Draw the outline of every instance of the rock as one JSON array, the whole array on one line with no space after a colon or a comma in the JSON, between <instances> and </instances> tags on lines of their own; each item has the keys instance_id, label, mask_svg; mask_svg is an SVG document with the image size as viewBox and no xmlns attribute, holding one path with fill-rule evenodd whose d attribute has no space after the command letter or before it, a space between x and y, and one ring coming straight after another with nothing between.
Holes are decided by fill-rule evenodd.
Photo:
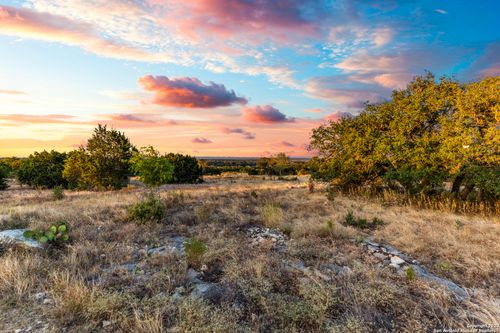
<instances>
[{"instance_id":1,"label":"rock","mask_svg":"<svg viewBox=\"0 0 500 333\"><path fill-rule=\"evenodd\" d=\"M390 258L391 264L399 265L403 265L402 264L406 263L406 261L397 256L393 256Z\"/></svg>"},{"instance_id":2,"label":"rock","mask_svg":"<svg viewBox=\"0 0 500 333\"><path fill-rule=\"evenodd\" d=\"M376 248L380 247L380 244L377 243L372 241L373 240L367 239L365 241L366 244Z\"/></svg>"},{"instance_id":3,"label":"rock","mask_svg":"<svg viewBox=\"0 0 500 333\"><path fill-rule=\"evenodd\" d=\"M181 256L185 255L185 249L184 244L187 238L182 236L175 236L167 239L166 244L158 247L149 248L146 253L150 256L157 255L164 255L169 253L173 253Z\"/></svg>"},{"instance_id":4,"label":"rock","mask_svg":"<svg viewBox=\"0 0 500 333\"><path fill-rule=\"evenodd\" d=\"M190 295L192 297L196 299L203 299L215 304L219 304L223 302L229 301L231 299L232 293L231 289L224 285L219 283L202 282L197 284L196 284Z\"/></svg>"},{"instance_id":5,"label":"rock","mask_svg":"<svg viewBox=\"0 0 500 333\"><path fill-rule=\"evenodd\" d=\"M202 274L191 268L189 268L187 272L187 276L189 281L192 283L199 283L203 282L199 279L199 276Z\"/></svg>"},{"instance_id":6,"label":"rock","mask_svg":"<svg viewBox=\"0 0 500 333\"><path fill-rule=\"evenodd\" d=\"M469 293L462 287L449 280L444 279L434 275L426 270L426 269L418 265L410 265L413 269L415 271L416 275L425 280L434 282L447 288L452 292L453 292L458 300L464 300L470 297Z\"/></svg>"},{"instance_id":7,"label":"rock","mask_svg":"<svg viewBox=\"0 0 500 333\"><path fill-rule=\"evenodd\" d=\"M369 251L373 253L374 252L376 252L380 249L377 247L373 246L369 244L368 243L367 247Z\"/></svg>"},{"instance_id":8,"label":"rock","mask_svg":"<svg viewBox=\"0 0 500 333\"><path fill-rule=\"evenodd\" d=\"M384 260L388 257L382 253L378 252L376 252L372 254L379 259Z\"/></svg>"},{"instance_id":9,"label":"rock","mask_svg":"<svg viewBox=\"0 0 500 333\"><path fill-rule=\"evenodd\" d=\"M111 321L103 321L102 323L102 327L104 328L110 326L112 324Z\"/></svg>"},{"instance_id":10,"label":"rock","mask_svg":"<svg viewBox=\"0 0 500 333\"><path fill-rule=\"evenodd\" d=\"M328 275L324 274L319 270L315 269L314 272L314 274L323 280L327 282L331 281L331 279Z\"/></svg>"},{"instance_id":11,"label":"rock","mask_svg":"<svg viewBox=\"0 0 500 333\"><path fill-rule=\"evenodd\" d=\"M328 264L324 264L320 265L320 270L321 270L333 273L336 275L340 275L349 274L352 272L350 268L346 266L342 266L335 264L330 264L332 263Z\"/></svg>"},{"instance_id":12,"label":"rock","mask_svg":"<svg viewBox=\"0 0 500 333\"><path fill-rule=\"evenodd\" d=\"M253 244L258 244L265 240L269 240L273 242L273 249L280 251L286 250L286 245L287 237L283 233L278 230L257 226L254 227L251 227L246 230L247 235L250 237Z\"/></svg>"},{"instance_id":13,"label":"rock","mask_svg":"<svg viewBox=\"0 0 500 333\"><path fill-rule=\"evenodd\" d=\"M13 229L11 230L5 230L0 232L0 243L4 242L11 243L21 244L31 248L41 248L42 244L35 240L26 238L22 234L28 229Z\"/></svg>"}]
</instances>

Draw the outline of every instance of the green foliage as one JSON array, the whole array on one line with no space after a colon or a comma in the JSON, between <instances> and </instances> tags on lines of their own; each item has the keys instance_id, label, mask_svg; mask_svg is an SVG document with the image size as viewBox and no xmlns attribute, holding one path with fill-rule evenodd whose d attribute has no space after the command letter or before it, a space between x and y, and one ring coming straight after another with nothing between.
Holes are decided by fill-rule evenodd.
<instances>
[{"instance_id":1,"label":"green foliage","mask_svg":"<svg viewBox=\"0 0 500 333\"><path fill-rule=\"evenodd\" d=\"M384 224L383 220L380 219L375 217L370 221L364 218L359 218L355 217L352 211L349 211L344 218L342 222L343 225L354 227L361 229L375 229L376 227Z\"/></svg>"},{"instance_id":2,"label":"green foliage","mask_svg":"<svg viewBox=\"0 0 500 333\"><path fill-rule=\"evenodd\" d=\"M473 194L474 200L496 200L500 198L500 163L498 125L498 115L500 108L498 101L498 89L500 77L486 78L478 82L463 84L447 78L436 81L431 73L425 76L417 77L404 89L393 92L391 101L378 104L367 104L364 110L356 117L346 117L313 130L311 147L319 151L319 159L309 162L316 178L331 181L345 189L369 184L399 187L408 194L435 194L441 191L443 181L448 180L454 181L454 192L460 192L461 184L468 188L466 195ZM474 188L480 193L470 192Z\"/></svg>"},{"instance_id":3,"label":"green foliage","mask_svg":"<svg viewBox=\"0 0 500 333\"><path fill-rule=\"evenodd\" d=\"M250 195L255 199L259 198L258 197L258 196L257 192L253 191L251 191Z\"/></svg>"},{"instance_id":4,"label":"green foliage","mask_svg":"<svg viewBox=\"0 0 500 333\"><path fill-rule=\"evenodd\" d=\"M416 277L416 273L413 267L408 267L406 270L406 278L408 282L414 281Z\"/></svg>"},{"instance_id":5,"label":"green foliage","mask_svg":"<svg viewBox=\"0 0 500 333\"><path fill-rule=\"evenodd\" d=\"M151 146L143 148L131 158L131 168L134 174L138 176L143 183L149 186L157 186L169 183L174 179L174 167L165 156L160 156L162 155Z\"/></svg>"},{"instance_id":6,"label":"green foliage","mask_svg":"<svg viewBox=\"0 0 500 333\"><path fill-rule=\"evenodd\" d=\"M98 125L85 147L81 147L77 150L70 153L64 168L63 175L68 182L71 188L99 190L114 189L118 189L126 185L129 174L129 162L133 154L136 150L124 133L114 130L108 130L106 126Z\"/></svg>"},{"instance_id":7,"label":"green foliage","mask_svg":"<svg viewBox=\"0 0 500 333\"><path fill-rule=\"evenodd\" d=\"M174 183L196 183L201 181L202 173L202 169L199 165L197 159L188 155L170 153L165 156L170 163L174 166L174 172L173 179L169 182Z\"/></svg>"},{"instance_id":8,"label":"green foliage","mask_svg":"<svg viewBox=\"0 0 500 333\"><path fill-rule=\"evenodd\" d=\"M293 162L292 163L289 157L284 153L278 153L277 155L269 157L263 157L257 160L256 166L260 174L270 175L276 175L280 176L294 174L298 173Z\"/></svg>"},{"instance_id":9,"label":"green foliage","mask_svg":"<svg viewBox=\"0 0 500 333\"><path fill-rule=\"evenodd\" d=\"M148 193L144 199L129 207L128 212L128 220L134 221L140 223L157 222L161 222L166 216L166 208L160 198L152 193Z\"/></svg>"},{"instance_id":10,"label":"green foliage","mask_svg":"<svg viewBox=\"0 0 500 333\"><path fill-rule=\"evenodd\" d=\"M62 174L67 156L67 154L58 152L53 150L49 152L45 151L41 152L36 152L32 154L26 159L22 160L17 173L18 180L23 184L26 184L35 187L48 188L52 188L56 186L62 186L66 185L66 182L63 178Z\"/></svg>"},{"instance_id":11,"label":"green foliage","mask_svg":"<svg viewBox=\"0 0 500 333\"><path fill-rule=\"evenodd\" d=\"M66 222L63 220L59 220L46 229L28 230L24 232L23 236L26 238L30 238L38 241L43 244L47 243L55 245L61 245L69 241L68 227Z\"/></svg>"},{"instance_id":12,"label":"green foliage","mask_svg":"<svg viewBox=\"0 0 500 333\"><path fill-rule=\"evenodd\" d=\"M201 240L194 238L189 238L184 244L186 257L189 264L194 267L197 267L201 265L202 256L203 256L207 249L205 243Z\"/></svg>"},{"instance_id":13,"label":"green foliage","mask_svg":"<svg viewBox=\"0 0 500 333\"><path fill-rule=\"evenodd\" d=\"M53 192L53 198L56 200L61 200L63 199L65 195L64 192L63 187L59 185L59 186L54 187Z\"/></svg>"},{"instance_id":14,"label":"green foliage","mask_svg":"<svg viewBox=\"0 0 500 333\"><path fill-rule=\"evenodd\" d=\"M7 183L7 179L9 172L9 167L6 165L2 163L0 163L0 190L4 190L7 189L8 185Z\"/></svg>"}]
</instances>

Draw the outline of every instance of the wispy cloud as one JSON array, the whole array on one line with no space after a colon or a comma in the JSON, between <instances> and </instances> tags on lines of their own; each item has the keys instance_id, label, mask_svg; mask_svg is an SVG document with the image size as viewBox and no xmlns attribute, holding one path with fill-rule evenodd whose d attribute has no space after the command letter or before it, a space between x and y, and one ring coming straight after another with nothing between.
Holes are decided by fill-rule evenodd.
<instances>
[{"instance_id":1,"label":"wispy cloud","mask_svg":"<svg viewBox=\"0 0 500 333\"><path fill-rule=\"evenodd\" d=\"M248 140L252 140L255 139L255 134L245 130L242 128L232 128L224 127L223 129L222 127L222 132L228 134L235 133L243 135L244 138Z\"/></svg>"},{"instance_id":2,"label":"wispy cloud","mask_svg":"<svg viewBox=\"0 0 500 333\"><path fill-rule=\"evenodd\" d=\"M191 141L194 143L206 144L213 143L210 139L204 138L197 138L199 137L195 138Z\"/></svg>"}]
</instances>

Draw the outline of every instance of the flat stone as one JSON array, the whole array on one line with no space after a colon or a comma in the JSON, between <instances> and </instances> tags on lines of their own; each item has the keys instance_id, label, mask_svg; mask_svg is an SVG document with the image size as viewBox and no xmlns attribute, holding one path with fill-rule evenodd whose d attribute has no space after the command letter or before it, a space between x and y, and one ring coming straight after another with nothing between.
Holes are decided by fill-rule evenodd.
<instances>
[{"instance_id":1,"label":"flat stone","mask_svg":"<svg viewBox=\"0 0 500 333\"><path fill-rule=\"evenodd\" d=\"M388 257L384 254L379 252L375 252L374 254L373 252L373 256L377 257L379 259L384 260Z\"/></svg>"},{"instance_id":2,"label":"flat stone","mask_svg":"<svg viewBox=\"0 0 500 333\"><path fill-rule=\"evenodd\" d=\"M398 256L391 256L390 260L391 262L391 264L401 265L407 262Z\"/></svg>"},{"instance_id":3,"label":"flat stone","mask_svg":"<svg viewBox=\"0 0 500 333\"><path fill-rule=\"evenodd\" d=\"M380 244L373 241L369 239L366 239L365 242L367 245L371 245L373 247L380 247Z\"/></svg>"},{"instance_id":4,"label":"flat stone","mask_svg":"<svg viewBox=\"0 0 500 333\"><path fill-rule=\"evenodd\" d=\"M11 230L5 230L0 232L0 242L8 242L20 244L33 248L41 248L42 244L35 240L26 238L23 235L24 232L28 230L29 229L13 229Z\"/></svg>"},{"instance_id":5,"label":"flat stone","mask_svg":"<svg viewBox=\"0 0 500 333\"><path fill-rule=\"evenodd\" d=\"M369 244L368 243L367 247L369 251L373 253L374 252L380 251L379 250L379 248L371 245Z\"/></svg>"},{"instance_id":6,"label":"flat stone","mask_svg":"<svg viewBox=\"0 0 500 333\"><path fill-rule=\"evenodd\" d=\"M192 298L199 299L203 299L215 304L219 304L226 301L230 299L232 295L232 291L227 287L219 283L203 282L195 285L195 286L190 295Z\"/></svg>"},{"instance_id":7,"label":"flat stone","mask_svg":"<svg viewBox=\"0 0 500 333\"><path fill-rule=\"evenodd\" d=\"M330 264L321 264L320 266L320 270L327 271L334 273L336 275L341 275L348 274L352 272L350 268L346 266L336 265L338 264L334 264L328 263Z\"/></svg>"},{"instance_id":8,"label":"flat stone","mask_svg":"<svg viewBox=\"0 0 500 333\"><path fill-rule=\"evenodd\" d=\"M424 268L418 265L411 265L417 276L425 280L429 281L434 282L447 288L452 292L453 292L458 300L464 300L469 298L470 296L469 294L464 288L449 280L438 277L429 272Z\"/></svg>"},{"instance_id":9,"label":"flat stone","mask_svg":"<svg viewBox=\"0 0 500 333\"><path fill-rule=\"evenodd\" d=\"M203 282L199 279L199 277L201 274L195 270L191 268L189 268L187 272L187 276L189 281L192 283L199 283Z\"/></svg>"}]
</instances>

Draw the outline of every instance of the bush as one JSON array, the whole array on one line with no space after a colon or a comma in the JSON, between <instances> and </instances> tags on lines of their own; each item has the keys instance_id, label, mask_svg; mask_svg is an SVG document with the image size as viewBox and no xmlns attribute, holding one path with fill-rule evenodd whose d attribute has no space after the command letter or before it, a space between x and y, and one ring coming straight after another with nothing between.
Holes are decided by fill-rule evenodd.
<instances>
[{"instance_id":1,"label":"bush","mask_svg":"<svg viewBox=\"0 0 500 333\"><path fill-rule=\"evenodd\" d=\"M7 182L7 178L9 173L9 169L6 165L2 164L0 164L0 190L4 190L7 189L8 185Z\"/></svg>"},{"instance_id":2,"label":"bush","mask_svg":"<svg viewBox=\"0 0 500 333\"><path fill-rule=\"evenodd\" d=\"M354 217L356 216L351 212L348 212L344 218L344 219L342 223L343 224L347 226L355 227L361 229L372 229L376 228L376 227L384 224L384 222L380 219L375 217L370 221L366 220L368 219Z\"/></svg>"},{"instance_id":3,"label":"bush","mask_svg":"<svg viewBox=\"0 0 500 333\"><path fill-rule=\"evenodd\" d=\"M134 155L131 160L131 168L135 175L139 177L140 181L149 186L157 186L169 183L174 179L174 167L165 156L161 156L152 146L141 148L141 152Z\"/></svg>"},{"instance_id":4,"label":"bush","mask_svg":"<svg viewBox=\"0 0 500 333\"><path fill-rule=\"evenodd\" d=\"M63 173L64 178L68 181L71 188L100 190L113 189L118 189L126 185L129 174L129 163L132 156L136 150L124 133L114 130L108 130L106 126L98 125L91 138L87 141L87 145L69 154Z\"/></svg>"},{"instance_id":5,"label":"bush","mask_svg":"<svg viewBox=\"0 0 500 333\"><path fill-rule=\"evenodd\" d=\"M55 186L53 190L53 198L56 200L61 200L63 199L65 195L64 196L64 191L62 186Z\"/></svg>"},{"instance_id":6,"label":"bush","mask_svg":"<svg viewBox=\"0 0 500 333\"><path fill-rule=\"evenodd\" d=\"M200 240L195 238L189 238L184 244L186 257L189 264L194 267L198 267L201 266L201 262L203 254L206 252L206 246L203 241Z\"/></svg>"},{"instance_id":7,"label":"bush","mask_svg":"<svg viewBox=\"0 0 500 333\"><path fill-rule=\"evenodd\" d=\"M141 223L156 222L161 222L166 216L166 208L158 196L151 193L146 196L146 198L130 207L128 210L128 218L129 220Z\"/></svg>"},{"instance_id":8,"label":"bush","mask_svg":"<svg viewBox=\"0 0 500 333\"><path fill-rule=\"evenodd\" d=\"M274 204L270 203L266 203L260 210L262 219L264 224L266 227L275 228L281 226L282 223L284 218L284 214L282 208Z\"/></svg>"},{"instance_id":9,"label":"bush","mask_svg":"<svg viewBox=\"0 0 500 333\"><path fill-rule=\"evenodd\" d=\"M33 187L52 188L56 186L62 186L66 185L66 182L62 175L67 155L66 153L61 153L53 150L49 152L45 151L41 152L36 152L21 162L19 169L17 173L18 179L22 184L26 184Z\"/></svg>"},{"instance_id":10,"label":"bush","mask_svg":"<svg viewBox=\"0 0 500 333\"><path fill-rule=\"evenodd\" d=\"M174 172L173 179L169 182L174 183L196 183L201 181L202 173L202 169L199 165L197 159L188 155L169 153L166 157L170 163L174 166Z\"/></svg>"},{"instance_id":11,"label":"bush","mask_svg":"<svg viewBox=\"0 0 500 333\"><path fill-rule=\"evenodd\" d=\"M498 88L500 76L485 78L477 82L461 83L453 79L445 78L438 80L429 72L426 76L418 76L403 89L393 91L390 101L376 104L367 104L364 110L355 117L346 117L315 128L312 134L311 147L319 152L319 158L307 163L315 177L333 182L341 188L346 190L368 185L385 185L402 187L407 195L437 195L443 191L442 181L453 181L453 192L458 195L462 184L466 189L465 193L460 193L461 198L480 201L492 201L500 199L500 163L498 127Z\"/></svg>"},{"instance_id":12,"label":"bush","mask_svg":"<svg viewBox=\"0 0 500 333\"><path fill-rule=\"evenodd\" d=\"M68 228L67 223L63 220L59 220L46 229L28 230L23 233L24 237L33 239L38 241L41 243L48 243L54 245L60 246L69 241Z\"/></svg>"}]
</instances>

